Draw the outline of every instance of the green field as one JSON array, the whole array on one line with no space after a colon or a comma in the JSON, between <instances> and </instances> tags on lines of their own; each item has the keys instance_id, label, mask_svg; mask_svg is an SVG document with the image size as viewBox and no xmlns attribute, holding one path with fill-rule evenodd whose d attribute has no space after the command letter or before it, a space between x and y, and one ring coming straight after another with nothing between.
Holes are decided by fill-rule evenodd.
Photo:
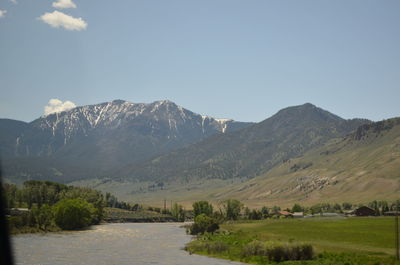
<instances>
[{"instance_id":1,"label":"green field","mask_svg":"<svg viewBox=\"0 0 400 265\"><path fill-rule=\"evenodd\" d=\"M369 218L315 218L266 220L250 222L239 222L221 225L221 233L213 235L207 235L199 238L188 245L188 250L195 253L208 255L235 260L239 260L256 264L264 264L268 262L264 259L255 257L244 259L241 253L246 245L253 241L266 242L281 244L300 244L307 243L312 245L316 253L316 259L311 261L284 262L287 264L400 264L400 262L395 262L393 257L395 253L394 248L395 243L394 234L394 218L384 217L373 217ZM210 249L209 245L218 247Z\"/></svg>"}]
</instances>

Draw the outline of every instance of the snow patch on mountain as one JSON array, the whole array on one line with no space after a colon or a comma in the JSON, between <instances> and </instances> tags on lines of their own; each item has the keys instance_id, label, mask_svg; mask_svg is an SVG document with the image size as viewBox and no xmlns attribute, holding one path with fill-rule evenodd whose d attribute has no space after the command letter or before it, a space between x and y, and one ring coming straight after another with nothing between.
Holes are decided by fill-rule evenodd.
<instances>
[{"instance_id":1,"label":"snow patch on mountain","mask_svg":"<svg viewBox=\"0 0 400 265\"><path fill-rule=\"evenodd\" d=\"M188 143L192 141L197 141L216 133L226 133L230 127L229 124L237 123L231 119L216 119L212 117L198 114L177 105L173 102L168 100L162 100L149 103L134 103L122 100L114 100L114 101L91 105L76 107L72 109L43 116L36 120L30 123L33 127L38 128L41 132L50 134L53 139L49 139L49 144L46 150L57 150L53 145L66 145L77 137L90 137L94 132L102 134L111 130L126 130L141 134L145 137L152 137L169 139L177 141L183 137Z\"/></svg>"},{"instance_id":2,"label":"snow patch on mountain","mask_svg":"<svg viewBox=\"0 0 400 265\"><path fill-rule=\"evenodd\" d=\"M233 122L233 120L231 119L214 119L220 124L222 133L225 133L228 125L228 123Z\"/></svg>"}]
</instances>

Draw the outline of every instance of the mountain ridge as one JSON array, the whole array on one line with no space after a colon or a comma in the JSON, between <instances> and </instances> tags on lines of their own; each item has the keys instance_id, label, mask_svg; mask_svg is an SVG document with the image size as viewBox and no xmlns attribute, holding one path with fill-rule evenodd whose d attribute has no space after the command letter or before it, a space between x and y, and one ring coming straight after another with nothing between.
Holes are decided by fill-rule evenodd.
<instances>
[{"instance_id":1,"label":"mountain ridge","mask_svg":"<svg viewBox=\"0 0 400 265\"><path fill-rule=\"evenodd\" d=\"M332 140L324 145L311 150L300 157L285 161L267 172L249 181L231 188L217 190L208 195L212 198L234 197L245 200L254 205L260 205L260 201L267 201L271 204L278 203L282 205L291 205L299 202L310 205L322 202L339 202L350 201L354 203L361 203L371 200L397 200L400 189L400 117L397 117L359 126L357 130L342 138Z\"/></svg>"},{"instance_id":2,"label":"mountain ridge","mask_svg":"<svg viewBox=\"0 0 400 265\"><path fill-rule=\"evenodd\" d=\"M400 124L400 117L376 122L365 119L344 119L310 103L285 108L259 123L244 123L197 114L183 108L168 100L158 101L146 104L116 100L109 102L78 107L71 110L41 117L29 123L7 119L0 119L0 144L2 152L9 155L2 158L5 176L10 180L48 179L88 186L114 193L123 199L147 203L161 202L166 198L184 203L205 199L216 202L229 198L236 198L253 207L263 206L265 202L269 204L290 205L296 202L308 205L324 201L348 201L357 203L373 199L394 199L400 188Z\"/></svg>"},{"instance_id":3,"label":"mountain ridge","mask_svg":"<svg viewBox=\"0 0 400 265\"><path fill-rule=\"evenodd\" d=\"M43 116L29 123L25 123L21 130L5 129L1 134L8 139L2 149L3 155L8 162L15 158L14 168L19 163L29 169L29 160L20 158L35 157L41 157L45 168L47 164L51 164L67 178L84 177L85 175L96 176L100 175L111 168L120 166L129 161L139 161L183 146L200 140L214 134L227 132L245 127L251 124L227 120L217 120L211 117L194 113L168 100L156 101L148 104L131 102L119 100L97 104L77 107L70 110ZM17 128L18 121L11 122L0 119L0 122L14 123ZM83 169L80 174L71 168L76 167ZM8 172L6 163L6 173L19 174L18 172ZM13 134L14 139L10 142L10 139ZM43 172L50 172L44 168ZM80 162L85 159L85 163ZM45 178L50 176L40 176Z\"/></svg>"},{"instance_id":4,"label":"mountain ridge","mask_svg":"<svg viewBox=\"0 0 400 265\"><path fill-rule=\"evenodd\" d=\"M176 201L188 206L194 201L203 200L208 200L215 203L231 198L239 199L246 205L250 207L257 207L277 205L284 207L292 207L294 203L310 206L320 203L341 203L345 202L358 203L363 203L374 200L397 200L400 189L400 118L392 118L387 120L361 125L354 131L340 138L334 138L319 146L314 147L300 156L282 161L269 170L251 179L240 178L230 179L193 179L189 181L175 179L170 182L129 180L125 178L119 179L98 179L75 183L79 185L95 187L104 191L110 190L127 200L137 201L159 205L165 199Z\"/></svg>"},{"instance_id":5,"label":"mountain ridge","mask_svg":"<svg viewBox=\"0 0 400 265\"><path fill-rule=\"evenodd\" d=\"M214 135L199 142L158 157L144 164L133 164L122 169L116 174L125 177L137 178L142 180L149 179L150 175L154 179L162 179L175 177L186 178L196 177L211 178L218 178L253 177L271 168L280 161L299 155L311 148L333 138L344 136L354 130L360 125L371 121L360 119L345 120L333 114L308 103L302 105L286 108L279 111L274 115L260 122L238 131L220 135Z\"/></svg>"}]
</instances>

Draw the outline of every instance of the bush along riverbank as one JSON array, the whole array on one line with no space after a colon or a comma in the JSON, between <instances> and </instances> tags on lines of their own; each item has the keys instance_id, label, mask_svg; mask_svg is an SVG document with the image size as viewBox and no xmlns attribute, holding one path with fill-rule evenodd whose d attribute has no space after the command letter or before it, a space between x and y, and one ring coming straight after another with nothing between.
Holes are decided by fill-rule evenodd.
<instances>
[{"instance_id":1,"label":"bush along riverbank","mask_svg":"<svg viewBox=\"0 0 400 265\"><path fill-rule=\"evenodd\" d=\"M296 218L277 219L273 218L256 221L242 218L238 215L240 203L231 200L224 202L219 212L208 212L204 210L195 213L194 223L187 227L187 232L196 236L194 240L186 245L185 249L190 253L203 255L254 264L278 264L331 265L400 265L400 262L394 259L394 220L390 217L353 217L347 218L343 217L337 218L321 217L296 219ZM203 202L201 208L209 208L213 206Z\"/></svg>"}]
</instances>

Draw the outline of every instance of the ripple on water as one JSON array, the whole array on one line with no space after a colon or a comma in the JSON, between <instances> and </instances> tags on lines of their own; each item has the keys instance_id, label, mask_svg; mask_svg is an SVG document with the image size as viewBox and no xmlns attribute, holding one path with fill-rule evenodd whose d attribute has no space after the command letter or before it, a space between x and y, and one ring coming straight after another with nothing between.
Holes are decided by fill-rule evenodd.
<instances>
[{"instance_id":1,"label":"ripple on water","mask_svg":"<svg viewBox=\"0 0 400 265\"><path fill-rule=\"evenodd\" d=\"M12 240L14 245L17 263L22 265L29 264L56 265L84 264L109 265L113 264L124 265L132 264L137 265L157 264L172 265L187 265L208 264L212 265L237 264L241 263L238 263L195 255L190 255L181 249L185 244L190 241L190 236L186 235L184 229L179 227L183 224L171 223L126 223L122 224L108 224L96 226L89 230L72 232L50 233L43 235L39 234L15 235Z\"/></svg>"}]
</instances>

